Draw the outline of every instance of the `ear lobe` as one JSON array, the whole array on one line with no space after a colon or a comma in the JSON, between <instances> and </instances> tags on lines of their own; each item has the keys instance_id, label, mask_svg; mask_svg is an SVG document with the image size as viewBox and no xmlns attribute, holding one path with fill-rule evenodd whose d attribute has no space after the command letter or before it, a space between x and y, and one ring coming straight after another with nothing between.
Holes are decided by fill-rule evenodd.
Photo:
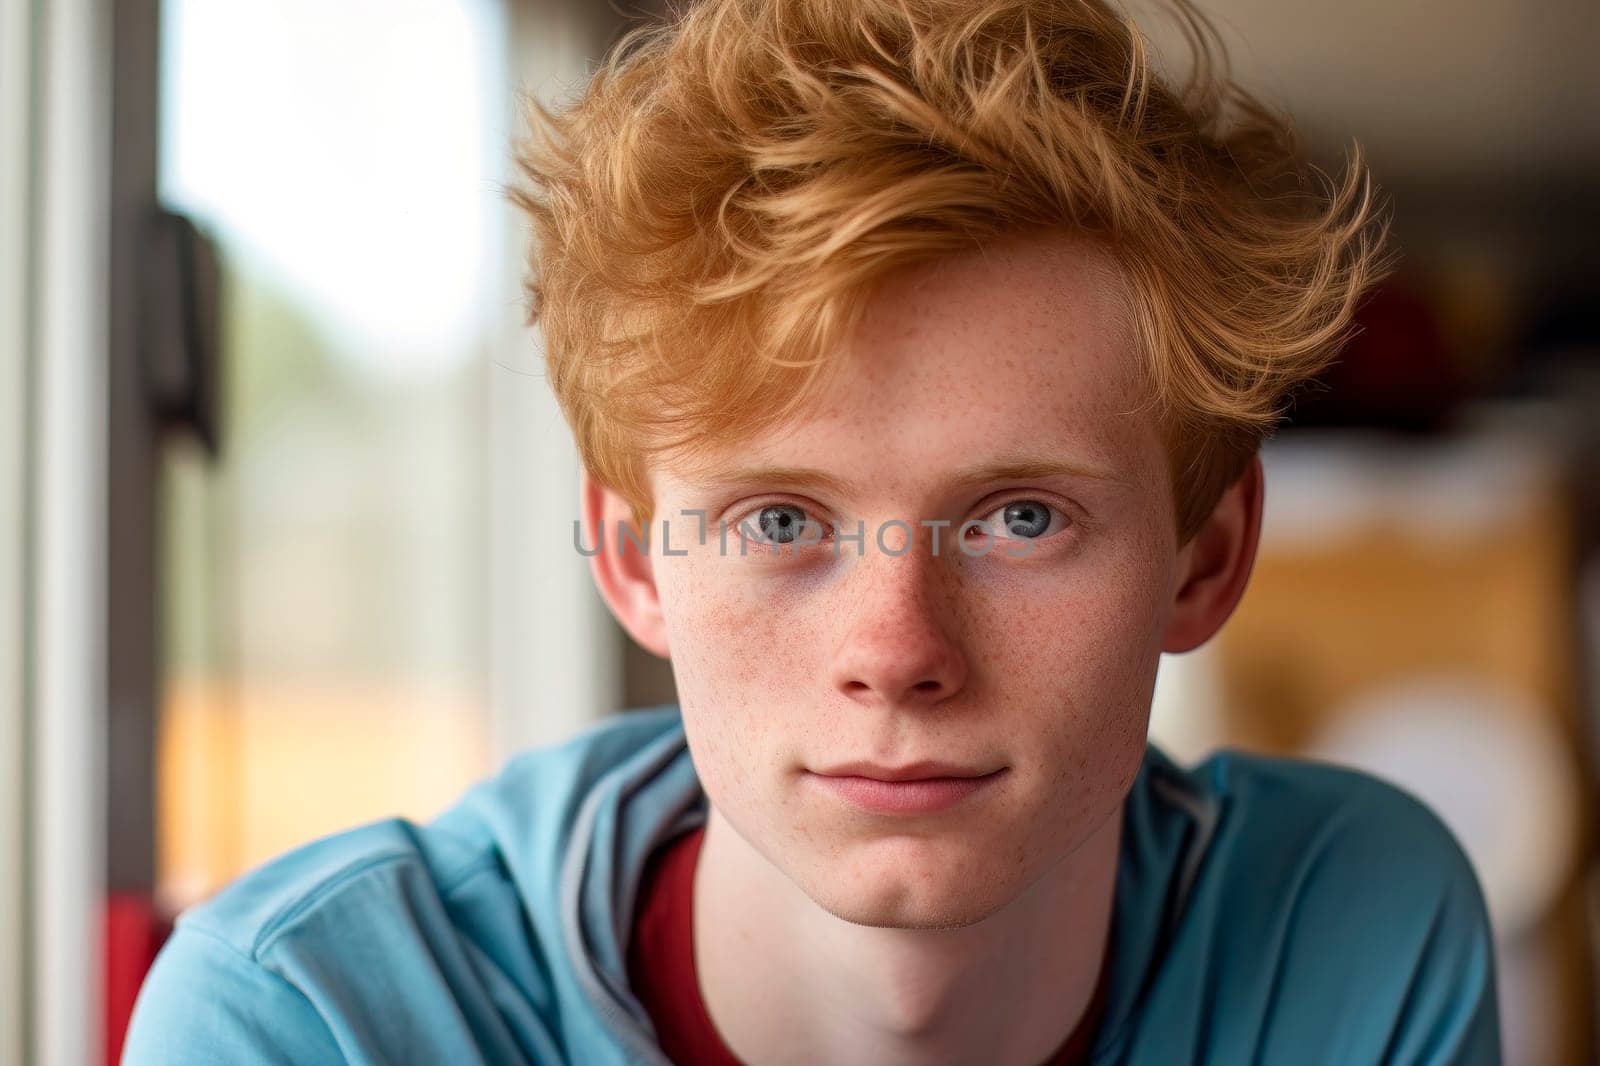
<instances>
[{"instance_id":1,"label":"ear lobe","mask_svg":"<svg viewBox=\"0 0 1600 1066\"><path fill-rule=\"evenodd\" d=\"M665 625L648 550L641 550L639 545L649 545L648 532L633 527L630 507L619 495L592 479L586 470L581 475L583 526L581 544L584 551L593 551L588 560L598 591L617 621L640 646L663 659L669 656ZM627 524L636 536L618 537L622 526Z\"/></svg>"},{"instance_id":2,"label":"ear lobe","mask_svg":"<svg viewBox=\"0 0 1600 1066\"><path fill-rule=\"evenodd\" d=\"M1180 551L1173 609L1163 641L1163 651L1175 653L1187 652L1207 642L1233 613L1247 586L1258 547L1264 492L1264 477L1258 453L1233 485L1225 491L1207 521Z\"/></svg>"}]
</instances>

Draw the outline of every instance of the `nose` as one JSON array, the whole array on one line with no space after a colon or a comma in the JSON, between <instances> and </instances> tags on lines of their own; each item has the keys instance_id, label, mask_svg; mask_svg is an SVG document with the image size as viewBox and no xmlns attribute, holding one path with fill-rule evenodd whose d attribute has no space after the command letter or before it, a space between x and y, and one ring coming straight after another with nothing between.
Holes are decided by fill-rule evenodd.
<instances>
[{"instance_id":1,"label":"nose","mask_svg":"<svg viewBox=\"0 0 1600 1066\"><path fill-rule=\"evenodd\" d=\"M966 684L969 664L955 635L954 599L941 584L956 578L940 571L941 560L919 550L897 557L873 553L869 547L866 557L859 560L850 595L855 602L839 635L830 666L834 689L863 706L933 706L960 691Z\"/></svg>"}]
</instances>

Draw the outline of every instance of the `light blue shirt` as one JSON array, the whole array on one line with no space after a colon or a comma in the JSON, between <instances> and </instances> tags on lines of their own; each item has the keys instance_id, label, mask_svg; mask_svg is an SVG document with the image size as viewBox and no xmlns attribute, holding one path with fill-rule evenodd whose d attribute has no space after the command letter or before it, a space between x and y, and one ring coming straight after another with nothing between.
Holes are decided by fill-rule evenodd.
<instances>
[{"instance_id":1,"label":"light blue shirt","mask_svg":"<svg viewBox=\"0 0 1600 1066\"><path fill-rule=\"evenodd\" d=\"M182 917L139 994L123 1061L134 1066L233 1063L606 1064L663 1063L647 1014L629 991L624 960L643 865L656 844L705 820L706 807L675 707L619 715L563 745L522 754L427 826L393 818L325 838L255 870ZM1460 849L1435 816L1407 794L1359 774L1324 766L1226 753L1184 772L1151 747L1126 803L1105 1011L1091 1055L1093 1064L1484 1064L1500 1062L1491 937L1479 888Z\"/></svg>"}]
</instances>

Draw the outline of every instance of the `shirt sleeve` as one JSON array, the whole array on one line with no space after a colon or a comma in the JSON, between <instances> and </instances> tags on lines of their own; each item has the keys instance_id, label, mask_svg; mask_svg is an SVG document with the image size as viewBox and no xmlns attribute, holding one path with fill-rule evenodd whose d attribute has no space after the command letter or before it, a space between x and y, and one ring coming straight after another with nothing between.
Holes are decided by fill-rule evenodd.
<instances>
[{"instance_id":1,"label":"shirt sleeve","mask_svg":"<svg viewBox=\"0 0 1600 1066\"><path fill-rule=\"evenodd\" d=\"M195 1066L202 1064L255 1063L288 1066L342 1064L344 1060L326 1024L306 997L283 978L211 933L180 924L156 959L136 1001L121 1059L124 1066Z\"/></svg>"}]
</instances>

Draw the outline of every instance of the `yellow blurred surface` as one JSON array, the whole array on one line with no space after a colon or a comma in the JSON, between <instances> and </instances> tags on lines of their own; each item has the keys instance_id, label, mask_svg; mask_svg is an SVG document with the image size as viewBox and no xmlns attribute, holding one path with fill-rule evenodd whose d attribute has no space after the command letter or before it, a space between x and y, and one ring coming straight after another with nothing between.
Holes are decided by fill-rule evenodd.
<instances>
[{"instance_id":1,"label":"yellow blurred surface","mask_svg":"<svg viewBox=\"0 0 1600 1066\"><path fill-rule=\"evenodd\" d=\"M179 676L168 685L158 749L158 890L164 904L176 909L201 900L244 871L304 842L371 820L397 814L420 821L439 813L488 770L490 757L486 715L479 701L461 692L429 695L376 683L246 685Z\"/></svg>"}]
</instances>

